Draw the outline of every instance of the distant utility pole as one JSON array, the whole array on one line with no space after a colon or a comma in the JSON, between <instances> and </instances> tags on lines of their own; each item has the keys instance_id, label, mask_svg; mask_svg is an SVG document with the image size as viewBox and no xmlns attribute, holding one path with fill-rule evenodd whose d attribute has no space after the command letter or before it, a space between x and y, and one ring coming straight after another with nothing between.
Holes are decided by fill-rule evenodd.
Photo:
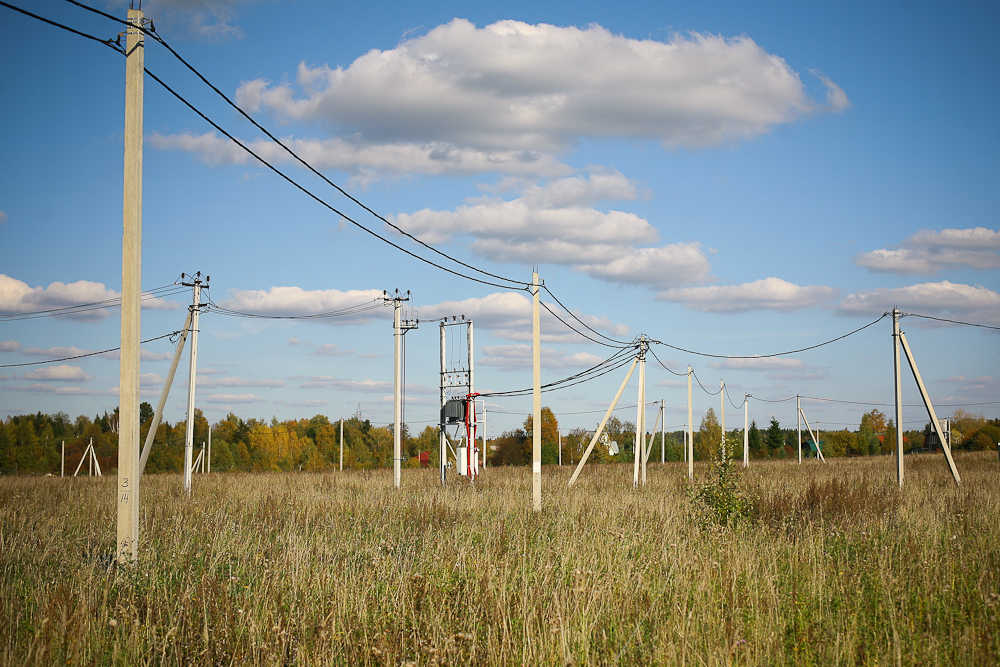
<instances>
[{"instance_id":1,"label":"distant utility pole","mask_svg":"<svg viewBox=\"0 0 1000 667\"><path fill-rule=\"evenodd\" d=\"M687 440L688 470L689 480L693 481L694 476L693 453L693 427L692 390L692 367L688 365L687 373L688 405Z\"/></svg>"},{"instance_id":2,"label":"distant utility pole","mask_svg":"<svg viewBox=\"0 0 1000 667\"><path fill-rule=\"evenodd\" d=\"M135 560L138 555L139 525L139 496L136 484L139 456L139 410L141 266L142 188L144 37L140 29L145 21L142 10L129 9L127 13L128 28L126 32L126 93L124 139L122 278L118 477L116 491L117 518L116 535L116 556L119 561Z\"/></svg>"},{"instance_id":3,"label":"distant utility pole","mask_svg":"<svg viewBox=\"0 0 1000 667\"><path fill-rule=\"evenodd\" d=\"M743 467L748 467L749 455L748 426L749 424L748 416L749 392L745 394L744 409L745 414L744 417L744 446Z\"/></svg>"},{"instance_id":4,"label":"distant utility pole","mask_svg":"<svg viewBox=\"0 0 1000 667\"><path fill-rule=\"evenodd\" d=\"M720 388L721 418L721 445L724 456L728 457L727 444L725 425L725 387L724 380L720 380Z\"/></svg>"},{"instance_id":5,"label":"distant utility pole","mask_svg":"<svg viewBox=\"0 0 1000 667\"><path fill-rule=\"evenodd\" d=\"M902 413L901 365L900 352L900 329L899 325L900 311L894 306L892 313L893 321L893 347L894 369L895 405L896 437L895 453L896 457L897 481L899 489L903 488L904 476Z\"/></svg>"},{"instance_id":6,"label":"distant utility pole","mask_svg":"<svg viewBox=\"0 0 1000 667\"><path fill-rule=\"evenodd\" d=\"M410 291L405 292L405 296L397 289L391 296L388 291L383 291L383 302L394 306L394 427L393 454L393 473L394 487L398 489L401 485L401 471L402 453L401 449L402 389L402 346L403 336L408 330L417 328L418 322L414 319L403 319L401 315L402 311L402 304L410 300Z\"/></svg>"},{"instance_id":7,"label":"distant utility pole","mask_svg":"<svg viewBox=\"0 0 1000 667\"><path fill-rule=\"evenodd\" d=\"M797 429L798 451L798 463L802 464L802 453L801 420L802 411L801 410L800 395L796 395L797 407Z\"/></svg>"},{"instance_id":8,"label":"distant utility pole","mask_svg":"<svg viewBox=\"0 0 1000 667\"><path fill-rule=\"evenodd\" d=\"M532 509L537 512L542 510L541 499L541 417L540 362L540 315L539 311L540 295L540 284L538 272L533 270L531 287L532 299L532 343L533 365L533 418L532 441Z\"/></svg>"},{"instance_id":9,"label":"distant utility pole","mask_svg":"<svg viewBox=\"0 0 1000 667\"><path fill-rule=\"evenodd\" d=\"M645 392L645 355L648 348L647 338L640 334L637 359L639 367L638 398L636 429L636 435L634 445L634 458L633 487L638 489L640 482L644 485L646 481L646 451Z\"/></svg>"},{"instance_id":10,"label":"distant utility pole","mask_svg":"<svg viewBox=\"0 0 1000 667\"><path fill-rule=\"evenodd\" d=\"M343 425L343 416L340 420L339 437L340 451L339 470L343 472L343 452L344 448Z\"/></svg>"},{"instance_id":11,"label":"distant utility pole","mask_svg":"<svg viewBox=\"0 0 1000 667\"><path fill-rule=\"evenodd\" d=\"M189 497L192 489L192 466L195 406L199 320L200 309L202 305L200 299L202 286L201 273L197 272L194 276L188 276L193 282L183 282L183 274L181 285L193 288L193 303L189 308L191 315L191 323L190 336L191 340L188 391L187 416L185 436L183 490ZM206 277L206 284L210 279Z\"/></svg>"}]
</instances>

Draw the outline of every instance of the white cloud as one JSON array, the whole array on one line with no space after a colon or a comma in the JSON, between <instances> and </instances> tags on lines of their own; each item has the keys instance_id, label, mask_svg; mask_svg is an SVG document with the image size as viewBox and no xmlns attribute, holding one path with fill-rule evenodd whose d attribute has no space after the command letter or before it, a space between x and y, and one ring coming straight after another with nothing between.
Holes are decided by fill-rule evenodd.
<instances>
[{"instance_id":1,"label":"white cloud","mask_svg":"<svg viewBox=\"0 0 1000 667\"><path fill-rule=\"evenodd\" d=\"M47 287L39 287L31 288L27 283L0 273L0 311L12 313L26 313L91 303L98 303L119 300L121 295L113 290L107 289L103 283L81 280L73 283L53 282ZM71 311L57 317L81 321L96 321L107 317L111 314L108 307L95 307L89 310ZM143 293L142 308L161 310L172 310L178 308L180 304L151 296ZM109 307L113 307L119 304L111 303Z\"/></svg>"},{"instance_id":2,"label":"white cloud","mask_svg":"<svg viewBox=\"0 0 1000 667\"><path fill-rule=\"evenodd\" d=\"M531 345L499 345L497 346L486 346L482 348L482 357L478 360L479 364L499 367L504 370L531 368L533 361ZM543 347L541 351L541 361L542 367L548 370L553 370L575 368L588 368L599 364L603 359L593 354L580 352L571 354L564 351Z\"/></svg>"},{"instance_id":3,"label":"white cloud","mask_svg":"<svg viewBox=\"0 0 1000 667\"><path fill-rule=\"evenodd\" d=\"M376 141L444 142L486 150L515 149L557 151L580 135L654 139L669 147L700 147L761 134L774 125L790 122L817 108L805 95L799 76L781 58L767 53L747 36L730 39L712 35L675 35L667 42L629 39L593 24L583 29L505 20L479 29L467 20L457 19L385 51L373 49L345 68L299 65L295 85L248 81L237 92L237 101L248 110L266 109L282 120L324 123Z\"/></svg>"},{"instance_id":4,"label":"white cloud","mask_svg":"<svg viewBox=\"0 0 1000 667\"><path fill-rule=\"evenodd\" d=\"M0 341L0 351L7 352L15 352L20 350L23 348L19 342L12 340L6 341Z\"/></svg>"},{"instance_id":5,"label":"white cloud","mask_svg":"<svg viewBox=\"0 0 1000 667\"><path fill-rule=\"evenodd\" d=\"M723 286L713 286L669 289L658 294L657 300L685 303L688 308L705 312L739 312L753 310L793 311L810 307L827 301L836 296L836 289L824 286L800 286L775 277L770 277L739 285Z\"/></svg>"},{"instance_id":6,"label":"white cloud","mask_svg":"<svg viewBox=\"0 0 1000 667\"><path fill-rule=\"evenodd\" d=\"M381 307L382 291L373 289L340 291L335 289L321 290L306 290L296 286L275 286L267 290L230 290L229 297L219 303L220 307L238 311L271 316L285 316L314 315L349 310L347 314L341 316L322 318L323 322L342 325L367 323L375 319L389 319L392 314L392 309Z\"/></svg>"},{"instance_id":7,"label":"white cloud","mask_svg":"<svg viewBox=\"0 0 1000 667\"><path fill-rule=\"evenodd\" d=\"M276 84L260 79L243 82L236 92L236 103L251 112L268 112L280 121L316 125L338 138L293 142L310 162L339 169L434 173L495 172L542 176L566 173L565 167L549 157L569 149L581 137L653 140L668 148L699 148L757 136L818 111L840 111L850 105L845 93L826 76L816 74L828 89L825 106L808 99L799 76L782 58L766 52L747 36L731 38L704 34L674 35L667 41L629 39L595 24L580 28L504 20L479 29L467 20L455 19L387 50L372 49L346 67L299 65L294 81ZM244 163L249 159L215 135L154 137L153 145L197 151L211 161Z\"/></svg>"},{"instance_id":8,"label":"white cloud","mask_svg":"<svg viewBox=\"0 0 1000 667\"><path fill-rule=\"evenodd\" d=\"M253 394L248 393L246 394L210 394L198 399L207 403L240 404L263 402L262 398Z\"/></svg>"},{"instance_id":9,"label":"white cloud","mask_svg":"<svg viewBox=\"0 0 1000 667\"><path fill-rule=\"evenodd\" d=\"M206 388L227 387L268 387L279 388L285 386L285 381L274 379L260 379L254 380L237 377L214 377L210 376L206 377L200 374L196 377L196 383L198 387Z\"/></svg>"},{"instance_id":10,"label":"white cloud","mask_svg":"<svg viewBox=\"0 0 1000 667\"><path fill-rule=\"evenodd\" d=\"M919 314L952 318L993 325L1000 325L1000 294L981 285L973 286L942 281L935 283L925 283L897 288L878 288L848 295L837 306L837 314L873 316L889 311L895 306L904 311L912 311Z\"/></svg>"},{"instance_id":11,"label":"white cloud","mask_svg":"<svg viewBox=\"0 0 1000 667\"><path fill-rule=\"evenodd\" d=\"M155 17L157 25L170 27L179 26L192 38L208 42L218 42L241 38L245 35L242 30L235 22L237 8L250 3L254 0L146 0L145 12L147 17Z\"/></svg>"},{"instance_id":12,"label":"white cloud","mask_svg":"<svg viewBox=\"0 0 1000 667\"><path fill-rule=\"evenodd\" d=\"M308 389L332 389L346 391L366 393L384 393L393 391L393 383L389 381L383 381L367 380L359 381L336 378L328 375L321 376L300 376L292 379L304 380L299 388ZM422 394L437 393L440 389L406 383L405 393Z\"/></svg>"},{"instance_id":13,"label":"white cloud","mask_svg":"<svg viewBox=\"0 0 1000 667\"><path fill-rule=\"evenodd\" d=\"M311 408L314 407L318 408L327 406L329 402L322 400L306 400L293 402L288 403L289 406L294 407L307 407Z\"/></svg>"},{"instance_id":14,"label":"white cloud","mask_svg":"<svg viewBox=\"0 0 1000 667\"><path fill-rule=\"evenodd\" d=\"M496 337L512 340L532 340L532 310L531 299L524 294L515 292L495 292L481 298L472 298L461 301L448 301L419 308L421 317L427 319L465 315L469 319L473 320L476 329L485 328ZM540 313L541 339L546 342L584 343L586 339L571 331L542 307ZM628 336L629 330L626 325L613 323L609 318L587 315L575 310L575 315L596 330L617 338ZM556 305L545 302L560 317L588 335L593 336Z\"/></svg>"},{"instance_id":15,"label":"white cloud","mask_svg":"<svg viewBox=\"0 0 1000 667\"><path fill-rule=\"evenodd\" d=\"M140 349L140 361L158 361L171 360L175 354L171 353L155 353L143 348L144 349ZM120 351L114 351L99 355L100 357L109 359L118 360L120 359Z\"/></svg>"},{"instance_id":16,"label":"white cloud","mask_svg":"<svg viewBox=\"0 0 1000 667\"><path fill-rule=\"evenodd\" d=\"M55 359L85 355L93 351L78 348L73 345L68 347L36 348L27 348L21 353L27 356L40 357Z\"/></svg>"},{"instance_id":17,"label":"white cloud","mask_svg":"<svg viewBox=\"0 0 1000 667\"><path fill-rule=\"evenodd\" d=\"M602 211L588 206L598 201L613 199L634 199L640 195L639 189L619 172L559 179L541 185L534 183L522 184L521 197L509 200L486 196L472 200L452 211L421 210L412 214L400 214L393 220L399 227L429 243L471 238L473 252L496 262L510 262L528 265L546 263L566 265L596 278L616 283L653 285L660 288L707 280L710 265L699 243L677 243L654 247L636 247L656 242L659 236L655 227L637 215L616 210ZM501 180L501 188L509 187L509 181Z\"/></svg>"},{"instance_id":18,"label":"white cloud","mask_svg":"<svg viewBox=\"0 0 1000 667\"><path fill-rule=\"evenodd\" d=\"M707 364L709 367L723 369L750 370L765 370L769 371L780 370L801 369L806 367L806 364L800 360L782 357L773 357L765 358L760 356L749 358L727 358L720 362L711 362Z\"/></svg>"},{"instance_id":19,"label":"white cloud","mask_svg":"<svg viewBox=\"0 0 1000 667\"><path fill-rule=\"evenodd\" d=\"M93 379L81 367L62 364L59 365L49 366L25 373L24 378L30 380L75 382L88 381Z\"/></svg>"},{"instance_id":20,"label":"white cloud","mask_svg":"<svg viewBox=\"0 0 1000 667\"><path fill-rule=\"evenodd\" d=\"M855 257L855 263L872 271L885 273L931 275L945 269L966 268L985 270L1000 268L1000 232L981 227L960 229L946 229L939 231L924 230L906 239L898 249L881 249L859 254Z\"/></svg>"},{"instance_id":21,"label":"white cloud","mask_svg":"<svg viewBox=\"0 0 1000 667\"><path fill-rule=\"evenodd\" d=\"M350 356L355 354L356 350L343 350L338 346L334 344L323 344L316 346L314 351L310 352L310 356L324 356L335 357Z\"/></svg>"},{"instance_id":22,"label":"white cloud","mask_svg":"<svg viewBox=\"0 0 1000 667\"><path fill-rule=\"evenodd\" d=\"M62 386L58 387L50 384L40 383L30 385L14 386L6 386L5 389L13 391L36 393L42 393L69 396L77 395L84 396L119 396L119 388L115 387L107 390L98 390L86 388L78 386Z\"/></svg>"},{"instance_id":23,"label":"white cloud","mask_svg":"<svg viewBox=\"0 0 1000 667\"><path fill-rule=\"evenodd\" d=\"M165 378L156 373L145 373L140 375L140 386L162 386L165 382Z\"/></svg>"},{"instance_id":24,"label":"white cloud","mask_svg":"<svg viewBox=\"0 0 1000 667\"><path fill-rule=\"evenodd\" d=\"M361 186L378 179L383 172L435 175L469 175L492 172L529 176L558 176L567 174L572 170L553 156L525 150L476 151L438 143L416 144L401 143L381 144L363 144L338 138L324 139L301 139L282 137L282 142L318 170L336 169L356 173L352 178ZM152 147L162 150L178 150L196 153L209 165L234 164L238 165L259 164L251 155L225 137L210 132L200 135L188 133L169 135L152 134L148 141ZM297 163L286 151L268 139L242 142L263 159L274 165Z\"/></svg>"}]
</instances>

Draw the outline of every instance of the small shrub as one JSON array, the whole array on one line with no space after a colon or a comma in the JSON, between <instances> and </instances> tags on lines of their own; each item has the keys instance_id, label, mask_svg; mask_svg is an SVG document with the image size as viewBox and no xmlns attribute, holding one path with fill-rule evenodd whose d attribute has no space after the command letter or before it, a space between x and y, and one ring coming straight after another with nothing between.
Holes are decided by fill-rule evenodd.
<instances>
[{"instance_id":1,"label":"small shrub","mask_svg":"<svg viewBox=\"0 0 1000 667\"><path fill-rule=\"evenodd\" d=\"M708 475L702 483L692 488L692 504L699 522L704 527L713 526L726 527L735 526L754 514L754 499L743 487L740 472L728 455L728 448L723 444L719 451L718 458L712 462Z\"/></svg>"}]
</instances>

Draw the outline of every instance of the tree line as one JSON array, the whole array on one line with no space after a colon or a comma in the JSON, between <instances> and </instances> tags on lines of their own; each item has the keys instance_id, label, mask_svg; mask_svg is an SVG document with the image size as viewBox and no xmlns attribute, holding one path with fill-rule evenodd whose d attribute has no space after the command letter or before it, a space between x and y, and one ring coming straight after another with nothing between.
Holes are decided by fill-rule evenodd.
<instances>
[{"instance_id":1,"label":"tree line","mask_svg":"<svg viewBox=\"0 0 1000 667\"><path fill-rule=\"evenodd\" d=\"M193 443L199 450L212 431L212 471L305 471L335 468L340 466L340 421L318 414L309 419L242 419L232 413L211 426L199 408L194 411ZM116 470L118 441L118 409L112 413L72 419L65 413L10 416L0 422L0 474L59 474L64 443L67 474L71 474L91 442L103 470ZM885 455L894 452L896 433L894 422L877 409L864 414L857 430L825 430L819 436L821 449L826 457ZM392 467L392 426L377 426L359 414L343 419L343 467L361 469ZM1000 419L987 420L983 415L958 409L951 415L952 449L989 450L1000 444ZM145 473L175 473L183 471L186 420L173 425L162 421L157 430ZM784 428L773 417L765 430L752 423L747 431L751 458L789 458L797 455L798 438L796 428ZM533 418L529 415L522 425L486 442L489 465L531 465ZM634 458L635 424L611 416L604 431L617 446L616 454L604 443L597 443L588 460L594 463L627 463ZM428 452L431 467L438 466L438 425L428 425L415 436L404 423L402 430L404 467L419 467L419 452ZM722 443L722 430L713 408L708 409L694 435L695 460L717 459ZM541 421L542 463L549 466L559 462L560 440L558 421L552 409L544 407ZM659 461L661 446L665 461L683 461L684 430L648 435L651 461ZM578 464L595 431L577 427L561 437L562 464ZM922 430L904 431L904 451L921 450L932 426L928 422ZM743 429L726 432L726 445L730 458L742 457ZM140 441L144 443L154 415L150 403L140 406ZM811 454L816 450L807 431L803 430L803 450ZM449 436L449 447L459 444Z\"/></svg>"}]
</instances>

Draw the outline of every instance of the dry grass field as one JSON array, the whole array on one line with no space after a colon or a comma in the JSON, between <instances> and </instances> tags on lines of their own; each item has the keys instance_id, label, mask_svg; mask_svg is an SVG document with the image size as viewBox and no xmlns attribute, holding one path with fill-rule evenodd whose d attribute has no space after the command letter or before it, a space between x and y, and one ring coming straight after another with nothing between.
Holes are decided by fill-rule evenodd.
<instances>
[{"instance_id":1,"label":"dry grass field","mask_svg":"<svg viewBox=\"0 0 1000 667\"><path fill-rule=\"evenodd\" d=\"M143 481L142 550L137 565L107 569L114 542L113 478L0 478L0 665L614 665L994 665L1000 663L1000 465L995 454L957 454L964 485L956 489L941 456L907 456L907 488L896 490L892 457L832 460L828 463L756 462L739 483L750 504L744 520L721 529L706 521L686 484L682 464L651 465L646 488L631 489L631 466L592 466L569 491L570 467L544 470L544 512L531 513L529 468L491 469L473 485L455 481L441 489L434 470L404 471L404 489L391 489L391 471L196 476L192 498L182 497L178 475L149 476Z\"/></svg>"}]
</instances>

